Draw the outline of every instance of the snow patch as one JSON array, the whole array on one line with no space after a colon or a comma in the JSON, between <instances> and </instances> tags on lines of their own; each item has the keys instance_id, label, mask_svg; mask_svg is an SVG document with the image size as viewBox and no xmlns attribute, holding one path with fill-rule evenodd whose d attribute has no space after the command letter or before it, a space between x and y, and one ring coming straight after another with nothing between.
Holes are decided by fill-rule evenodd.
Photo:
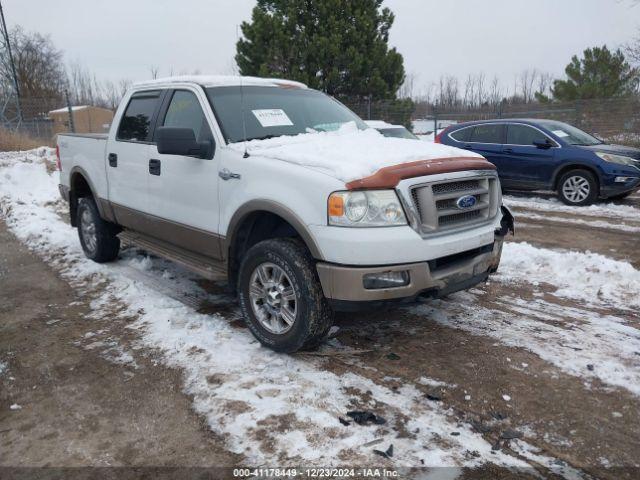
<instances>
[{"instance_id":1,"label":"snow patch","mask_svg":"<svg viewBox=\"0 0 640 480\"><path fill-rule=\"evenodd\" d=\"M262 140L253 140L246 142L246 148L249 154L283 161L315 169L345 182L369 176L384 167L420 160L449 159L459 157L483 158L472 152L434 143L410 141L405 139L385 137L375 129L358 130L354 122L348 122L336 131L307 133L294 136L283 136ZM245 152L245 143L233 143L228 146L239 152Z\"/></svg>"}]
</instances>

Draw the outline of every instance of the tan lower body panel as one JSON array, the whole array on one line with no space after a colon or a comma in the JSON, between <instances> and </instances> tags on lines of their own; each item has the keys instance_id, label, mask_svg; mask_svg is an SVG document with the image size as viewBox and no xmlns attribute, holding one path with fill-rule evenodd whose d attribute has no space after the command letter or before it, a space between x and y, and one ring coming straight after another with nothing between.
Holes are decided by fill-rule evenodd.
<instances>
[{"instance_id":1,"label":"tan lower body panel","mask_svg":"<svg viewBox=\"0 0 640 480\"><path fill-rule=\"evenodd\" d=\"M224 239L218 235L164 219L113 203L109 203L115 217L115 222L122 226L156 239L164 241L181 248L215 259L222 259L221 245Z\"/></svg>"},{"instance_id":2,"label":"tan lower body panel","mask_svg":"<svg viewBox=\"0 0 640 480\"><path fill-rule=\"evenodd\" d=\"M452 285L458 284L489 271L496 270L500 261L503 239L496 239L493 250L454 262L444 267L431 271L428 262L423 262L391 266L369 267L348 267L325 263L318 263L317 268L325 297L334 300L360 302L392 300L413 297L427 290L443 290ZM405 286L382 289L365 289L363 283L363 275L369 274L393 272L404 271L409 272L409 284Z\"/></svg>"},{"instance_id":3,"label":"tan lower body panel","mask_svg":"<svg viewBox=\"0 0 640 480\"><path fill-rule=\"evenodd\" d=\"M177 263L211 280L225 280L227 275L226 265L221 261L186 250L169 243L132 231L126 230L118 235L123 242L128 244L132 244L157 255Z\"/></svg>"}]
</instances>

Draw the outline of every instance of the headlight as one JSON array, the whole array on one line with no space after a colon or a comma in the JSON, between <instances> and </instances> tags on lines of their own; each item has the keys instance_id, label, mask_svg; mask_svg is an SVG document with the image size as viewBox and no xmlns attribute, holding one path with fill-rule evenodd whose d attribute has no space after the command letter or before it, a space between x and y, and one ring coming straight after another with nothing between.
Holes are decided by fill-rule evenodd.
<instances>
[{"instance_id":1,"label":"headlight","mask_svg":"<svg viewBox=\"0 0 640 480\"><path fill-rule=\"evenodd\" d=\"M638 168L639 162L633 158L619 155L602 152L595 152L599 157L608 162L613 163L630 166Z\"/></svg>"},{"instance_id":2,"label":"headlight","mask_svg":"<svg viewBox=\"0 0 640 480\"><path fill-rule=\"evenodd\" d=\"M406 225L407 221L402 207L395 191L391 190L372 190L370 191L336 192L330 195L328 202L328 217L330 225L357 227L372 227Z\"/></svg>"}]
</instances>

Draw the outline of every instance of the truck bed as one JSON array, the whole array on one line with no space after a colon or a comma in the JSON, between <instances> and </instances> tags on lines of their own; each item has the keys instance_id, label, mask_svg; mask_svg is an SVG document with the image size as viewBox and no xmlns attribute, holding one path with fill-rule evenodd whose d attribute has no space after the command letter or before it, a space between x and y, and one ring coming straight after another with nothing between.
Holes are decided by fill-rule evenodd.
<instances>
[{"instance_id":1,"label":"truck bed","mask_svg":"<svg viewBox=\"0 0 640 480\"><path fill-rule=\"evenodd\" d=\"M94 195L99 198L108 198L107 182L105 168L105 158L108 134L83 134L65 133L58 136L58 144L60 151L61 167L60 180L62 185L70 188L71 176L74 172L80 172L90 182Z\"/></svg>"}]
</instances>

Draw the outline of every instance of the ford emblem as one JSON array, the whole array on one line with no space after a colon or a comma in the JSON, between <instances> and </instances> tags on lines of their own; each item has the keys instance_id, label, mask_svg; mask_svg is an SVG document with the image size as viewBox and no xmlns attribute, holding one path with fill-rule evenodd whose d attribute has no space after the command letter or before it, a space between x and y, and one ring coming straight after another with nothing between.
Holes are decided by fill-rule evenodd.
<instances>
[{"instance_id":1,"label":"ford emblem","mask_svg":"<svg viewBox=\"0 0 640 480\"><path fill-rule=\"evenodd\" d=\"M466 209L471 208L476 205L477 201L476 197L471 195L467 195L461 197L457 199L456 204L459 209Z\"/></svg>"}]
</instances>

